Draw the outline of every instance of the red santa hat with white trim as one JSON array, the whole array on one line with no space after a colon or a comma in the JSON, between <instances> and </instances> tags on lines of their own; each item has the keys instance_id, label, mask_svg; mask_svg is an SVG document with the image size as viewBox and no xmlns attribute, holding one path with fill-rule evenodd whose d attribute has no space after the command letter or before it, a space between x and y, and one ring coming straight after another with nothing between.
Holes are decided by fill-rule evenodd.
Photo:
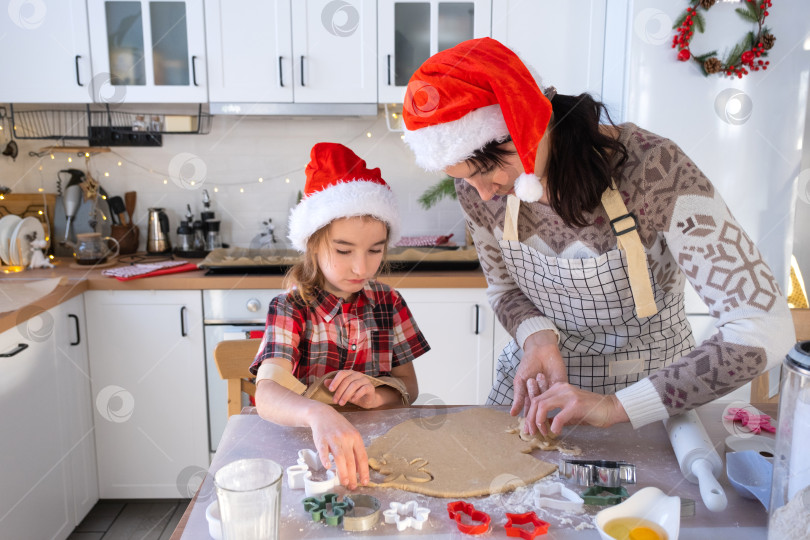
<instances>
[{"instance_id":1,"label":"red santa hat with white trim","mask_svg":"<svg viewBox=\"0 0 810 540\"><path fill-rule=\"evenodd\" d=\"M542 196L542 186L535 173L536 151L551 117L551 102L544 94L527 68L515 53L493 38L481 38L467 41L432 56L412 75L407 87L403 110L405 128L404 139L415 154L417 164L428 171L439 171L468 159L478 150L493 141L504 141L510 134L525 170L515 182L515 193L522 201L535 202Z\"/></svg>"},{"instance_id":2,"label":"red santa hat with white trim","mask_svg":"<svg viewBox=\"0 0 810 540\"><path fill-rule=\"evenodd\" d=\"M306 182L302 200L291 212L289 220L289 237L294 248L301 252L306 251L307 241L313 233L337 219L368 215L387 223L389 230L389 245L393 245L400 239L400 227L399 214L394 194L381 176L380 168L368 169L365 162L346 146L335 143L318 143L311 149L311 159L306 168Z\"/></svg>"}]
</instances>

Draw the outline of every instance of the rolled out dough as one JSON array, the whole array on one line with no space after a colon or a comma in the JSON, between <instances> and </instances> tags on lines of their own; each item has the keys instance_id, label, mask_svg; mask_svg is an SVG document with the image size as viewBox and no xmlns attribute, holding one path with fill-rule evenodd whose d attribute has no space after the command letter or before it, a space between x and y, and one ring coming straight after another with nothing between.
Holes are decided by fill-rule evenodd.
<instances>
[{"instance_id":1,"label":"rolled out dough","mask_svg":"<svg viewBox=\"0 0 810 540\"><path fill-rule=\"evenodd\" d=\"M514 433L509 433L509 428L515 425L515 419L506 412L480 407L453 413L437 412L437 416L412 419L396 425L385 434L375 439L367 449L370 467L379 473L381 479L372 485L380 487L391 487L436 497L458 498L481 496L513 490L520 486L513 482L503 482L503 475L515 475L525 484L530 484L554 472L558 468L554 464L540 460L524 452L529 444Z\"/></svg>"}]
</instances>

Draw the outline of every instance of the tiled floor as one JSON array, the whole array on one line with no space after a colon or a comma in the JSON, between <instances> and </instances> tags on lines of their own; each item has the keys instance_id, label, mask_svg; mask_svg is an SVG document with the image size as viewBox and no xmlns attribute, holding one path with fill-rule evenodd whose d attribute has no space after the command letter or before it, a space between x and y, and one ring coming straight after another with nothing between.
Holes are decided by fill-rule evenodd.
<instances>
[{"instance_id":1,"label":"tiled floor","mask_svg":"<svg viewBox=\"0 0 810 540\"><path fill-rule=\"evenodd\" d=\"M72 540L168 540L171 536L191 500L187 499L166 499L140 500L100 500L67 539Z\"/></svg>"}]
</instances>

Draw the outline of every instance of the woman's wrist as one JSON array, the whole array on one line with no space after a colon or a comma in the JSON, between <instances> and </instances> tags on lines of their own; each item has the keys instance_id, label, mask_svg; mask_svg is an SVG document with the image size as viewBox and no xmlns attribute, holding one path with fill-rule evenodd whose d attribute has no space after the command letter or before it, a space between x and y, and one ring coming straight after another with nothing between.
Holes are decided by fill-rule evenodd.
<instances>
[{"instance_id":1,"label":"woman's wrist","mask_svg":"<svg viewBox=\"0 0 810 540\"><path fill-rule=\"evenodd\" d=\"M527 337L524 343L524 350L537 347L552 346L557 347L558 340L556 333L552 330L542 330L537 332L536 332Z\"/></svg>"}]
</instances>

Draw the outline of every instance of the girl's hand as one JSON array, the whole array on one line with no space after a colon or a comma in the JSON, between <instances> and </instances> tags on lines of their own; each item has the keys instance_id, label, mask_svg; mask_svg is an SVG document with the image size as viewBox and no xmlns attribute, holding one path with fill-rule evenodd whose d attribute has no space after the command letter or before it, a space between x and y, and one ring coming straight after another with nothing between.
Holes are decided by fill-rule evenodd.
<instances>
[{"instance_id":1,"label":"girl's hand","mask_svg":"<svg viewBox=\"0 0 810 540\"><path fill-rule=\"evenodd\" d=\"M310 424L315 445L322 463L326 469L331 465L329 457L330 452L334 459L340 483L350 489L355 489L358 484L358 474L360 485L367 485L369 481L368 459L362 438L354 426L340 414L330 407L322 404L321 408L311 417Z\"/></svg>"},{"instance_id":2,"label":"girl's hand","mask_svg":"<svg viewBox=\"0 0 810 540\"><path fill-rule=\"evenodd\" d=\"M556 383L543 393L531 399L531 403L526 418L525 425L531 435L539 430L544 436L548 434L547 414L556 409L560 409L551 422L550 429L554 434L559 435L566 424L586 424L598 427L608 427L617 423L630 421L621 403L615 395L603 395L584 390L567 383Z\"/></svg>"},{"instance_id":3,"label":"girl's hand","mask_svg":"<svg viewBox=\"0 0 810 540\"><path fill-rule=\"evenodd\" d=\"M513 404L510 412L513 417L521 412L526 413L529 407L531 398L543 392L552 385L559 382L567 383L567 370L557 344L557 338L553 331L545 330L531 335L524 342L522 358L513 381Z\"/></svg>"},{"instance_id":4,"label":"girl's hand","mask_svg":"<svg viewBox=\"0 0 810 540\"><path fill-rule=\"evenodd\" d=\"M340 370L331 381L329 386L329 390L334 393L333 398L333 403L343 406L349 402L366 409L376 408L382 404L376 393L376 388L365 374L351 370Z\"/></svg>"}]
</instances>

